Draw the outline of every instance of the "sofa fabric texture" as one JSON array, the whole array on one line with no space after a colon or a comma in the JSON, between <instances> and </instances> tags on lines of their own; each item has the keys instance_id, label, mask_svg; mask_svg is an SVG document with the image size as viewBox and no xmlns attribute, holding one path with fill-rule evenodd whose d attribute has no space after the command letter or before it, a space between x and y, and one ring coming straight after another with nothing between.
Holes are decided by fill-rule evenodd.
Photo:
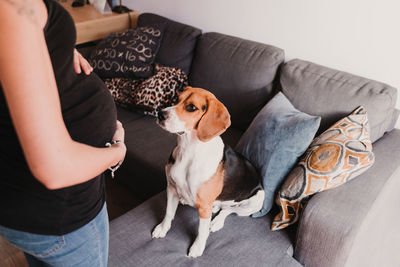
<instances>
[{"instance_id":1,"label":"sofa fabric texture","mask_svg":"<svg viewBox=\"0 0 400 267\"><path fill-rule=\"evenodd\" d=\"M393 129L393 124L395 113L395 105L397 98L397 90L389 85L361 77L341 71L336 70L302 60L296 59L288 62L283 65L280 81L283 92L297 109L312 115L322 116L320 133L324 131L337 121L346 116L356 108L361 105L365 107L369 115L372 142L378 140L384 133Z\"/></svg>"},{"instance_id":2,"label":"sofa fabric texture","mask_svg":"<svg viewBox=\"0 0 400 267\"><path fill-rule=\"evenodd\" d=\"M217 232L210 234L204 253L201 257L194 259L187 257L188 250L197 235L199 217L196 209L188 206L179 205L170 229L165 238L152 240L151 233L154 228L164 217L167 199L166 193L162 192L133 210L110 222L110 247L109 266L150 266L154 267L175 266L268 266L274 267L279 266L301 266L291 255L293 251L291 237L287 232L272 232L265 228L271 221L271 217L267 216L260 218L243 217L231 215L226 219L224 227Z\"/></svg>"},{"instance_id":3,"label":"sofa fabric texture","mask_svg":"<svg viewBox=\"0 0 400 267\"><path fill-rule=\"evenodd\" d=\"M375 200L358 231L357 237L354 242L347 258L345 266L391 266L396 263L400 263L400 255L398 252L398 244L400 244L400 235L397 223L392 223L400 221L400 213L393 211L398 209L398 203L400 203L400 195L396 189L400 188L400 165L389 177L380 191ZM383 220L382 218L383 213L385 215Z\"/></svg>"},{"instance_id":4,"label":"sofa fabric texture","mask_svg":"<svg viewBox=\"0 0 400 267\"><path fill-rule=\"evenodd\" d=\"M316 193L331 189L341 185L353 179L371 167L374 162L374 155L372 151L372 146L369 135L369 127L367 114L365 109L361 106L354 111L348 116L340 120L318 137L314 139L307 151L296 166L290 173L278 193L276 203L281 207L281 212L275 217L271 227L272 230L277 230L285 228L294 223L298 220L302 206L308 197Z\"/></svg>"},{"instance_id":5,"label":"sofa fabric texture","mask_svg":"<svg viewBox=\"0 0 400 267\"><path fill-rule=\"evenodd\" d=\"M263 216L268 213L273 206L275 195L279 187L299 158L307 149L314 137L319 127L320 121L320 117L308 115L296 109L292 105L282 92L277 93L256 116L237 144L236 150L251 162L261 175L262 183L265 193L265 197L262 210L254 214L253 217L258 217Z\"/></svg>"},{"instance_id":6,"label":"sofa fabric texture","mask_svg":"<svg viewBox=\"0 0 400 267\"><path fill-rule=\"evenodd\" d=\"M238 128L244 131L258 112L275 94L273 90L273 82L279 66L284 61L284 54L283 50L272 46L238 38L218 33L205 33L201 37L197 45L190 75L189 76L189 84L194 87L199 87L211 91L229 110L233 127Z\"/></svg>"},{"instance_id":7,"label":"sofa fabric texture","mask_svg":"<svg viewBox=\"0 0 400 267\"><path fill-rule=\"evenodd\" d=\"M201 34L201 30L194 27L177 22L155 14L148 13L144 13L139 15L137 23L137 27L147 26L154 24L164 24L164 32L160 48L154 61L162 65L179 68L183 70L189 76L195 46L197 41Z\"/></svg>"}]
</instances>

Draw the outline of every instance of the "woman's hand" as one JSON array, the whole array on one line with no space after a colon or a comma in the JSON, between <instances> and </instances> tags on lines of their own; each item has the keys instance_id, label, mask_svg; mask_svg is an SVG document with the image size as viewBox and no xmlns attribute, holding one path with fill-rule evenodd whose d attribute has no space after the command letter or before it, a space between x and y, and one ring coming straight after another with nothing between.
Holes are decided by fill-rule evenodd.
<instances>
[{"instance_id":1,"label":"woman's hand","mask_svg":"<svg viewBox=\"0 0 400 267\"><path fill-rule=\"evenodd\" d=\"M83 70L86 75L89 75L93 70L92 66L89 63L77 50L78 49L74 48L74 67L77 74L80 74L82 71Z\"/></svg>"},{"instance_id":2,"label":"woman's hand","mask_svg":"<svg viewBox=\"0 0 400 267\"><path fill-rule=\"evenodd\" d=\"M126 153L126 147L124 142L125 136L125 131L121 122L117 120L116 123L116 130L112 139L113 140L118 140L122 142L115 145L113 146L117 147L120 152L118 158L116 162L114 162L113 166L116 165L124 160Z\"/></svg>"},{"instance_id":3,"label":"woman's hand","mask_svg":"<svg viewBox=\"0 0 400 267\"><path fill-rule=\"evenodd\" d=\"M116 122L116 130L112 139L113 140L121 140L119 141L124 142L125 136L125 131L122 124L118 119Z\"/></svg>"}]
</instances>

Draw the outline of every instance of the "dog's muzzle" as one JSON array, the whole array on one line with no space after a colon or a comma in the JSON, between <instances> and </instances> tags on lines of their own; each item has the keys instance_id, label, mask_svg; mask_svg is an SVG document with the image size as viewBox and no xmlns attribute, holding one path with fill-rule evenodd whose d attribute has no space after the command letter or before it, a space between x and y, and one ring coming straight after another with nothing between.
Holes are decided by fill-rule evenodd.
<instances>
[{"instance_id":1,"label":"dog's muzzle","mask_svg":"<svg viewBox=\"0 0 400 267\"><path fill-rule=\"evenodd\" d=\"M160 110L158 113L158 115L157 124L162 128L172 133L176 133L176 134L180 135L184 134L184 131L182 131L176 132L172 131L166 127L167 120L170 116L169 112L164 110Z\"/></svg>"}]
</instances>

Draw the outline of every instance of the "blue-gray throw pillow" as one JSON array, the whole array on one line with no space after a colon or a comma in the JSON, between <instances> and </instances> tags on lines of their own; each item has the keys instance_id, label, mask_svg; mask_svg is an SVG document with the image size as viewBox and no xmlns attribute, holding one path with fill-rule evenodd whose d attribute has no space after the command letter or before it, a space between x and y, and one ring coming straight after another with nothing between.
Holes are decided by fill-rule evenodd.
<instances>
[{"instance_id":1,"label":"blue-gray throw pillow","mask_svg":"<svg viewBox=\"0 0 400 267\"><path fill-rule=\"evenodd\" d=\"M236 150L249 160L260 173L262 180L262 184L265 191L265 198L262 210L252 216L257 217L263 216L269 212L274 202L274 196L279 187L300 156L304 153L312 141L319 127L321 118L317 116L312 116L304 113L296 109L288 100L283 93L280 92L271 99L256 116L237 144Z\"/></svg>"}]
</instances>

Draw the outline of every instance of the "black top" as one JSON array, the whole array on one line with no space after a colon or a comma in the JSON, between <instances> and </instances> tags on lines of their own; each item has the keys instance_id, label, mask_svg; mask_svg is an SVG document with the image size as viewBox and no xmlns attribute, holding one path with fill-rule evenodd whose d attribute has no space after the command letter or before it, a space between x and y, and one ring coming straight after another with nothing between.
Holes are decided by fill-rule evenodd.
<instances>
[{"instance_id":1,"label":"black top","mask_svg":"<svg viewBox=\"0 0 400 267\"><path fill-rule=\"evenodd\" d=\"M57 190L48 190L33 176L29 169L13 126L2 89L0 85L0 224L6 227L33 233L55 235L62 235L75 230L86 224L96 216L103 206L105 199L103 174L84 183L70 187ZM44 31L48 49L52 63L60 97L63 119L72 138L76 141L97 147L104 147L105 143L111 139L115 131L116 119L116 110L114 102L109 92L100 78L93 73L88 76L84 74L76 74L73 65L73 50L75 45L76 33L73 21L68 12L53 0L45 0L48 12L48 19Z\"/></svg>"}]
</instances>

